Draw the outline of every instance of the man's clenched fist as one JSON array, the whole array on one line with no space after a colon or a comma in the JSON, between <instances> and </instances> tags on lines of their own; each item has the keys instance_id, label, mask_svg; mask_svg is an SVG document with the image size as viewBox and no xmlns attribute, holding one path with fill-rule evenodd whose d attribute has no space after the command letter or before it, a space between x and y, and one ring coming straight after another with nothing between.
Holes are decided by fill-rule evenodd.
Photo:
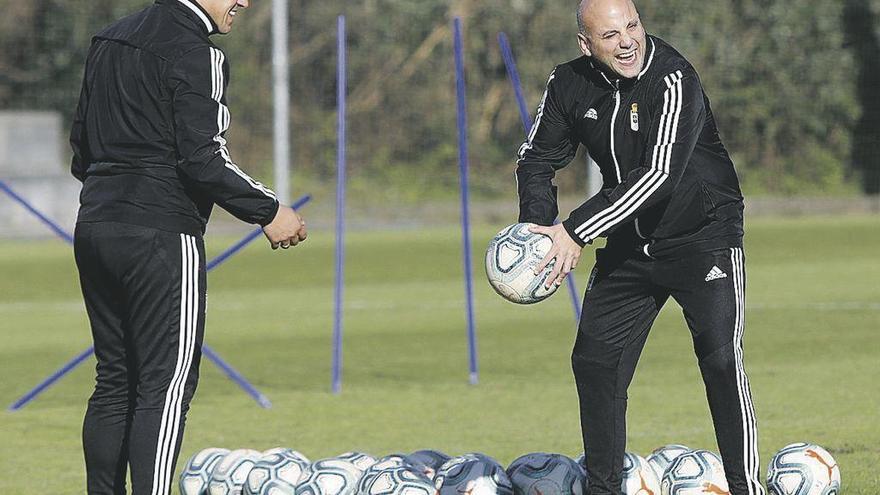
<instances>
[{"instance_id":1,"label":"man's clenched fist","mask_svg":"<svg viewBox=\"0 0 880 495\"><path fill-rule=\"evenodd\" d=\"M304 219L297 212L291 208L286 206L280 205L278 210L272 222L263 227L263 232L270 243L273 250L279 247L285 249L294 246L303 241L307 238L307 232Z\"/></svg>"}]
</instances>

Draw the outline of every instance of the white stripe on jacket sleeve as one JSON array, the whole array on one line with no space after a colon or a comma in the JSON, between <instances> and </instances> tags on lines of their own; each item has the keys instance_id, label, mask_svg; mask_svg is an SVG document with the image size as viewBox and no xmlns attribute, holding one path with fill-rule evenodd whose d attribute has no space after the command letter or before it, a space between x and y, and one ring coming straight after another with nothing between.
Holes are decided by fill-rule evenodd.
<instances>
[{"instance_id":1,"label":"white stripe on jacket sleeve","mask_svg":"<svg viewBox=\"0 0 880 495\"><path fill-rule=\"evenodd\" d=\"M595 239L608 229L621 221L640 207L669 177L672 149L677 137L680 116L683 104L682 85L683 76L680 70L665 77L667 89L664 93L664 105L655 145L652 151L651 168L627 191L617 201L584 222L575 229L575 233L585 242Z\"/></svg>"},{"instance_id":2,"label":"white stripe on jacket sleeve","mask_svg":"<svg viewBox=\"0 0 880 495\"><path fill-rule=\"evenodd\" d=\"M219 49L211 47L212 76L212 96L218 105L217 125L218 131L213 140L219 144L219 151L224 160L226 167L244 180L252 187L273 199L277 199L274 192L242 171L232 160L227 147L227 142L223 135L228 128L231 120L228 108L222 101L224 88L224 80L223 65L226 57Z\"/></svg>"}]
</instances>

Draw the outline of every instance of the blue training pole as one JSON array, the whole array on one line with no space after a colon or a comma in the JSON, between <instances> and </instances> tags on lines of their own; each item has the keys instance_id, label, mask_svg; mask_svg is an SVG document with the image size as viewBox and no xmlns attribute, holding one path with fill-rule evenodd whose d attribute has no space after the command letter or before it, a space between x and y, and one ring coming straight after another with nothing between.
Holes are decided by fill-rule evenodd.
<instances>
[{"instance_id":1,"label":"blue training pole","mask_svg":"<svg viewBox=\"0 0 880 495\"><path fill-rule=\"evenodd\" d=\"M8 407L8 410L13 412L21 409L33 400L45 390L86 360L93 355L94 347L90 347L78 355L60 368L47 378Z\"/></svg>"},{"instance_id":2,"label":"blue training pole","mask_svg":"<svg viewBox=\"0 0 880 495\"><path fill-rule=\"evenodd\" d=\"M206 270L210 271L244 248L260 236L263 232L262 228L256 228L251 232L237 242L232 245L206 264ZM311 195L305 195L297 200L291 207L296 210L308 203L312 199Z\"/></svg>"},{"instance_id":3,"label":"blue training pole","mask_svg":"<svg viewBox=\"0 0 880 495\"><path fill-rule=\"evenodd\" d=\"M510 81L513 87L522 123L527 135L532 127L532 120L522 91L522 87L519 75L509 42L505 33L501 32L498 36L499 43L502 55Z\"/></svg>"},{"instance_id":4,"label":"blue training pole","mask_svg":"<svg viewBox=\"0 0 880 495\"><path fill-rule=\"evenodd\" d=\"M69 361L8 407L8 411L18 411L35 399L47 389L89 358L94 352L93 346L79 354ZM237 371L223 360L206 343L202 348L204 355L216 365L261 406L265 408L271 407L271 403L268 398L252 385ZM69 243L73 244L73 237L5 184L1 179L0 188L49 226L63 239ZM211 271L258 237L263 229L256 229L250 233L211 261L206 266L206 271ZM308 203L311 199L310 194L302 197L293 204L292 208L297 209Z\"/></svg>"},{"instance_id":5,"label":"blue training pole","mask_svg":"<svg viewBox=\"0 0 880 495\"><path fill-rule=\"evenodd\" d=\"M46 225L57 235L70 244L73 244L74 240L72 235L67 232L55 222L42 213L7 185L5 181L0 180L0 189L21 205Z\"/></svg>"},{"instance_id":6,"label":"blue training pole","mask_svg":"<svg viewBox=\"0 0 880 495\"><path fill-rule=\"evenodd\" d=\"M525 133L529 134L533 124L530 114L527 108L518 71L516 65L508 39L505 33L501 32L498 37L500 47L509 78L513 87ZM576 322L580 322L581 309L579 298L573 275L570 273L566 278L567 285L573 309Z\"/></svg>"},{"instance_id":7,"label":"blue training pole","mask_svg":"<svg viewBox=\"0 0 880 495\"><path fill-rule=\"evenodd\" d=\"M223 360L220 356L207 345L203 343L202 350L203 354L222 370L226 375L229 378L237 384L263 408L271 408L271 403L267 396L262 393L252 385L251 385L247 379L230 365Z\"/></svg>"},{"instance_id":8,"label":"blue training pole","mask_svg":"<svg viewBox=\"0 0 880 495\"><path fill-rule=\"evenodd\" d=\"M461 200L461 213L466 304L467 330L469 357L469 379L471 384L478 384L478 369L474 315L474 299L472 283L472 270L469 213L469 195L467 123L466 94L461 19L457 16L454 20L454 53L456 76L457 110Z\"/></svg>"},{"instance_id":9,"label":"blue training pole","mask_svg":"<svg viewBox=\"0 0 880 495\"><path fill-rule=\"evenodd\" d=\"M341 392L342 382L343 310L343 296L345 248L345 193L346 171L346 31L345 15L339 15L337 26L337 47L338 53L337 76L337 176L336 235L335 283L334 302L334 321L332 351L332 393L337 394Z\"/></svg>"}]
</instances>

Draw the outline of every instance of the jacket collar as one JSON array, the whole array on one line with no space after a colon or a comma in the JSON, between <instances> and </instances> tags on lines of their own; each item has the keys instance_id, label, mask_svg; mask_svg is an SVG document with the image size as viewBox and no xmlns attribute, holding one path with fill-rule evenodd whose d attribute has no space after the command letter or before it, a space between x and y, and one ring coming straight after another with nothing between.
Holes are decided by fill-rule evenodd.
<instances>
[{"instance_id":1,"label":"jacket collar","mask_svg":"<svg viewBox=\"0 0 880 495\"><path fill-rule=\"evenodd\" d=\"M197 0L155 0L159 4L166 4L172 7L175 11L179 12L192 21L199 29L207 35L210 35L219 33L219 29L210 16L198 2Z\"/></svg>"},{"instance_id":2,"label":"jacket collar","mask_svg":"<svg viewBox=\"0 0 880 495\"><path fill-rule=\"evenodd\" d=\"M639 74L634 78L628 79L620 78L619 76L611 77L601 68L594 62L592 57L588 57L589 62L592 69L599 73L600 77L599 79L605 82L610 87L614 89L618 89L622 87L631 87L641 80L651 67L657 50L655 41L651 35L646 35L648 50L644 66Z\"/></svg>"}]
</instances>

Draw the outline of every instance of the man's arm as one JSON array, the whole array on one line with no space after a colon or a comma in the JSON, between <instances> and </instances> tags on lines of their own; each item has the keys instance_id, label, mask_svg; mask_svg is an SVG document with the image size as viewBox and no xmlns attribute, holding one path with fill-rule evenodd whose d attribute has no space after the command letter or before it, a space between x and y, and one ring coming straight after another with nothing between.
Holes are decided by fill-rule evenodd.
<instances>
[{"instance_id":1,"label":"man's arm","mask_svg":"<svg viewBox=\"0 0 880 495\"><path fill-rule=\"evenodd\" d=\"M574 158L577 148L572 136L572 132L557 74L558 68L550 75L547 87L538 108L536 118L527 138L519 149L516 173L520 208L519 221L544 225L552 225L558 215L556 188L552 182L556 171L566 166Z\"/></svg>"},{"instance_id":2,"label":"man's arm","mask_svg":"<svg viewBox=\"0 0 880 495\"><path fill-rule=\"evenodd\" d=\"M619 226L637 217L641 212L671 195L680 180L692 154L705 120L705 108L702 90L695 72L678 70L666 76L656 96L655 107L662 111L656 112L650 127L648 144L644 163L630 171L616 187L601 191L572 212L563 225L571 237L581 245L588 243L601 236L606 236Z\"/></svg>"},{"instance_id":3,"label":"man's arm","mask_svg":"<svg viewBox=\"0 0 880 495\"><path fill-rule=\"evenodd\" d=\"M169 71L169 84L172 90L176 142L179 155L178 164L180 171L204 194L240 220L265 226L273 220L279 207L275 193L242 171L233 161L228 149L225 134L230 124L230 114L226 104L226 94L228 68L223 52L213 47L202 47L191 51L181 57Z\"/></svg>"},{"instance_id":4,"label":"man's arm","mask_svg":"<svg viewBox=\"0 0 880 495\"><path fill-rule=\"evenodd\" d=\"M87 148L87 142L85 132L85 118L88 105L89 96L87 84L87 66L82 81L81 93L72 123L69 141L73 154L70 167L71 173L76 179L82 182L85 178L85 174L89 165L85 156L85 151Z\"/></svg>"},{"instance_id":5,"label":"man's arm","mask_svg":"<svg viewBox=\"0 0 880 495\"><path fill-rule=\"evenodd\" d=\"M214 47L202 47L189 52L176 62L170 71L169 82L173 92L173 110L180 171L217 204L241 220L261 225L273 249L294 246L307 238L305 223L299 214L291 208L280 205L274 193L242 171L231 159L225 136L231 120L225 97L228 78L228 67L223 52Z\"/></svg>"}]
</instances>

